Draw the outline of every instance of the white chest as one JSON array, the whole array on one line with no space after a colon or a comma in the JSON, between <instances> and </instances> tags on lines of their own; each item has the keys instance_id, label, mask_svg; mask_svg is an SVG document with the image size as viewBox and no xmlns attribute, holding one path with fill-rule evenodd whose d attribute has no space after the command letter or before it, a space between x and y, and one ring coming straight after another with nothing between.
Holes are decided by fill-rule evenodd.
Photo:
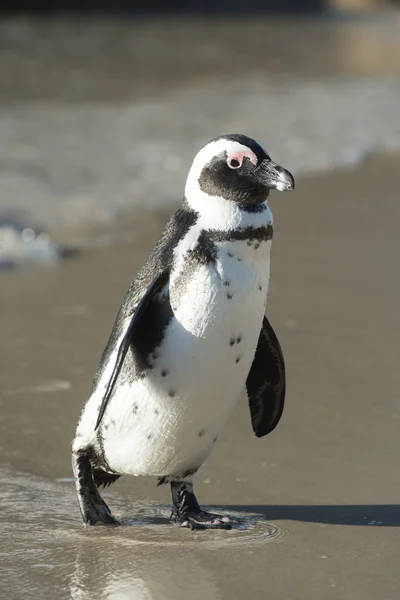
<instances>
[{"instance_id":1,"label":"white chest","mask_svg":"<svg viewBox=\"0 0 400 600\"><path fill-rule=\"evenodd\" d=\"M264 311L268 288L270 265L269 257L271 241L253 242L249 246L247 241L219 242L216 263L209 265L197 265L193 270L190 263L183 268L181 264L171 273L169 294L176 322L201 345L202 340L206 346L215 344L221 334L240 334L234 329L251 329L252 321L256 322L259 331L259 320Z\"/></svg>"},{"instance_id":2,"label":"white chest","mask_svg":"<svg viewBox=\"0 0 400 600\"><path fill-rule=\"evenodd\" d=\"M268 286L270 241L266 241L257 246L248 246L246 242L228 242L220 245L216 264L199 266L187 274L183 285L180 271L172 272L170 280L170 301L175 315L167 327L162 344L155 354L153 365L145 379L121 386L112 400L113 406L104 417L107 431L104 442L108 463L116 470L136 474L179 475L201 465L207 456L242 392L255 352L264 313Z\"/></svg>"},{"instance_id":3,"label":"white chest","mask_svg":"<svg viewBox=\"0 0 400 600\"><path fill-rule=\"evenodd\" d=\"M269 282L271 240L265 236L262 241L232 240L231 231L245 238L247 232L272 226L272 216L266 204L262 214L244 214L236 208L230 208L231 213L219 215L227 229L218 229L214 241L214 260L192 260L203 231L209 231L216 227L215 211L201 217L176 247L169 282L169 299L173 315L163 334L161 345L152 352L151 367L142 379L128 378L117 386L102 421L102 450L109 466L117 472L138 475L179 476L197 469L206 459L242 392L255 354L265 309ZM88 402L77 430L76 444L97 443L93 436L93 424L118 351L117 346L97 389Z\"/></svg>"}]
</instances>

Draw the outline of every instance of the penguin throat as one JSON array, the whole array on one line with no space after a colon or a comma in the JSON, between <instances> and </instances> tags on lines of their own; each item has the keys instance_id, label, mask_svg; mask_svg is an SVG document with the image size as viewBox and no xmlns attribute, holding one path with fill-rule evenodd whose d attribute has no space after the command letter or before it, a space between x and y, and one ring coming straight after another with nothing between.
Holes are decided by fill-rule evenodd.
<instances>
[{"instance_id":1,"label":"penguin throat","mask_svg":"<svg viewBox=\"0 0 400 600\"><path fill-rule=\"evenodd\" d=\"M257 228L272 225L272 214L266 201L260 204L254 205L245 204L241 205L235 202L226 200L218 196L211 196L197 189L196 193L188 195L184 198L183 204L184 210L194 211L197 216L197 223L204 229L218 230L225 231L253 227Z\"/></svg>"}]
</instances>

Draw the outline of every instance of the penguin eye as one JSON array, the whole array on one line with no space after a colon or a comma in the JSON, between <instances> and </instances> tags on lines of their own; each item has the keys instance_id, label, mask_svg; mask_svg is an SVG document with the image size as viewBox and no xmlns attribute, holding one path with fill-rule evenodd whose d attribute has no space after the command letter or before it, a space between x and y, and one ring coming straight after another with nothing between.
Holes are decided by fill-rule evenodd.
<instances>
[{"instance_id":1,"label":"penguin eye","mask_svg":"<svg viewBox=\"0 0 400 600\"><path fill-rule=\"evenodd\" d=\"M239 168L241 166L241 162L237 159L235 158L231 158L233 159L228 159L227 163L230 168L235 169Z\"/></svg>"}]
</instances>

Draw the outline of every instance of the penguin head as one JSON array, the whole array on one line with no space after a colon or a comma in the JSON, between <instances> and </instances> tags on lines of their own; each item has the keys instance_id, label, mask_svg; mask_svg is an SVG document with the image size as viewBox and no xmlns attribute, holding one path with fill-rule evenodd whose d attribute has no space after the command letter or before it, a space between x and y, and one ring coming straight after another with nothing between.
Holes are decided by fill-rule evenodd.
<instances>
[{"instance_id":1,"label":"penguin head","mask_svg":"<svg viewBox=\"0 0 400 600\"><path fill-rule=\"evenodd\" d=\"M195 157L186 182L185 194L187 201L191 204L191 199L201 194L243 205L259 205L267 199L270 190L289 191L294 189L294 179L290 172L272 161L267 152L254 140L241 134L230 134L216 138L203 147Z\"/></svg>"}]
</instances>

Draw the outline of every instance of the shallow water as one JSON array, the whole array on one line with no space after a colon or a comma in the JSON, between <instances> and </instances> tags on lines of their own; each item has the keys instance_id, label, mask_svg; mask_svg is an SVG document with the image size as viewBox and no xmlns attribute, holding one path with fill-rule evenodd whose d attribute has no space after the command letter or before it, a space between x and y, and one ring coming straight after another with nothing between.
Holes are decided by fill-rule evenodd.
<instances>
[{"instance_id":1,"label":"shallow water","mask_svg":"<svg viewBox=\"0 0 400 600\"><path fill-rule=\"evenodd\" d=\"M189 532L168 524L169 506L156 504L149 498L143 501L131 501L126 494L114 491L106 494L117 515L122 517L122 526L84 529L75 508L76 500L72 480L53 481L1 468L0 473L3 546L0 553L2 568L1 588L8 598L99 598L132 600L182 598L187 597L216 599L226 597L240 598L235 589L235 577L239 577L251 598L256 598L254 580L264 585L261 556L269 563L269 581L282 578L282 566L274 555L288 560L291 551L295 554L304 545L303 550L295 560L308 563L311 569L316 569L334 592L338 581L337 575L329 579L327 565L316 563L326 560L336 562L333 572L356 549L361 552L360 539L370 540L375 549L382 551L382 543L394 542L398 534L392 535L391 529L400 527L400 510L398 505L378 506L247 506L233 508L213 507L221 514L229 514L241 520L243 528L227 532ZM360 531L347 537L345 532L334 541L335 534L323 530L325 523L362 527ZM388 556L387 552L371 552L366 549L360 557L379 570ZM285 598L281 584L271 597ZM385 581L385 586L397 591L396 581ZM392 572L393 562L388 562L381 574ZM340 545L347 538L352 547L340 550ZM382 533L369 535L368 530L381 527ZM311 582L303 572L302 577L306 589ZM363 587L355 576L352 588ZM237 564L237 572L232 568L231 561ZM307 527L300 525L301 521L310 522ZM268 521L268 515L275 517L273 523ZM350 582L353 576L351 569L348 576ZM330 596L342 598L341 593ZM311 580L318 580L315 572ZM342 586L346 578L342 575Z\"/></svg>"}]
</instances>

